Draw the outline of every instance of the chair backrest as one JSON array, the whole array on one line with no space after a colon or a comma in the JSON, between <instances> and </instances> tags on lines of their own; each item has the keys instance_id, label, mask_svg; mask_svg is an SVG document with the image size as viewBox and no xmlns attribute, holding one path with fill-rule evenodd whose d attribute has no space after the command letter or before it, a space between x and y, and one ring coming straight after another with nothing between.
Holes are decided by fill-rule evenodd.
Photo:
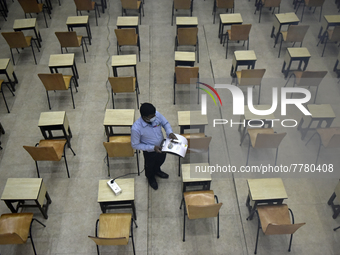
<instances>
[{"instance_id":1,"label":"chair backrest","mask_svg":"<svg viewBox=\"0 0 340 255\"><path fill-rule=\"evenodd\" d=\"M174 0L174 9L190 9L191 7L191 1L193 0Z\"/></svg>"},{"instance_id":2,"label":"chair backrest","mask_svg":"<svg viewBox=\"0 0 340 255\"><path fill-rule=\"evenodd\" d=\"M327 146L325 147L330 148L336 148L340 147L340 134L333 134Z\"/></svg>"},{"instance_id":3,"label":"chair backrest","mask_svg":"<svg viewBox=\"0 0 340 255\"><path fill-rule=\"evenodd\" d=\"M80 11L85 10L83 11L88 10L92 10L94 9L92 4L92 0L74 0L76 7L76 9Z\"/></svg>"},{"instance_id":4,"label":"chair backrest","mask_svg":"<svg viewBox=\"0 0 340 255\"><path fill-rule=\"evenodd\" d=\"M279 7L281 3L281 0L262 0L263 4L263 7Z\"/></svg>"},{"instance_id":5,"label":"chair backrest","mask_svg":"<svg viewBox=\"0 0 340 255\"><path fill-rule=\"evenodd\" d=\"M128 239L124 237L116 238L101 238L99 237L87 236L91 239L98 245L127 245L128 243Z\"/></svg>"},{"instance_id":6,"label":"chair backrest","mask_svg":"<svg viewBox=\"0 0 340 255\"><path fill-rule=\"evenodd\" d=\"M197 36L198 34L198 28L196 27L193 27L189 28L178 28L177 33L178 46L179 45L191 45L196 46L198 38Z\"/></svg>"},{"instance_id":7,"label":"chair backrest","mask_svg":"<svg viewBox=\"0 0 340 255\"><path fill-rule=\"evenodd\" d=\"M216 4L217 8L219 8L232 9L234 6L234 0L216 0Z\"/></svg>"},{"instance_id":8,"label":"chair backrest","mask_svg":"<svg viewBox=\"0 0 340 255\"><path fill-rule=\"evenodd\" d=\"M325 1L326 0L305 0L305 2L306 6L311 7L319 7L323 5Z\"/></svg>"},{"instance_id":9,"label":"chair backrest","mask_svg":"<svg viewBox=\"0 0 340 255\"><path fill-rule=\"evenodd\" d=\"M289 42L302 42L306 34L308 29L309 29L309 25L290 25L287 32L287 36L286 41Z\"/></svg>"},{"instance_id":10,"label":"chair backrest","mask_svg":"<svg viewBox=\"0 0 340 255\"><path fill-rule=\"evenodd\" d=\"M25 13L38 13L42 11L42 8L39 8L38 2L35 0L18 0L18 1L22 8Z\"/></svg>"},{"instance_id":11,"label":"chair backrest","mask_svg":"<svg viewBox=\"0 0 340 255\"><path fill-rule=\"evenodd\" d=\"M188 218L191 219L208 218L213 217L217 217L217 216L222 205L222 203L217 203L219 204L203 205L188 205Z\"/></svg>"},{"instance_id":12,"label":"chair backrest","mask_svg":"<svg viewBox=\"0 0 340 255\"><path fill-rule=\"evenodd\" d=\"M195 134L184 134L183 136L187 138L188 142L188 149L187 153L200 153L207 152L209 148L209 147L212 137L207 137L202 133L199 133Z\"/></svg>"},{"instance_id":13,"label":"chair backrest","mask_svg":"<svg viewBox=\"0 0 340 255\"><path fill-rule=\"evenodd\" d=\"M0 244L22 244L26 242L29 234L30 227L33 217L33 213L10 213L6 214L2 214L0 218Z\"/></svg>"},{"instance_id":14,"label":"chair backrest","mask_svg":"<svg viewBox=\"0 0 340 255\"><path fill-rule=\"evenodd\" d=\"M251 24L242 24L238 25L232 25L231 28L231 32L229 36L229 39L232 40L248 40L249 36L250 30L252 26Z\"/></svg>"},{"instance_id":15,"label":"chair backrest","mask_svg":"<svg viewBox=\"0 0 340 255\"><path fill-rule=\"evenodd\" d=\"M321 83L322 79L326 76L327 72L328 71L303 71L301 77L298 77L297 82L297 86L317 86Z\"/></svg>"},{"instance_id":16,"label":"chair backrest","mask_svg":"<svg viewBox=\"0 0 340 255\"><path fill-rule=\"evenodd\" d=\"M75 31L68 31L66 32L55 32L55 34L57 37L60 43L61 47L80 47L79 41L78 40L77 35Z\"/></svg>"},{"instance_id":17,"label":"chair backrest","mask_svg":"<svg viewBox=\"0 0 340 255\"><path fill-rule=\"evenodd\" d=\"M271 134L265 133L258 133L256 137L255 145L254 148L278 148L282 140L286 135L288 133L269 133Z\"/></svg>"},{"instance_id":18,"label":"chair backrest","mask_svg":"<svg viewBox=\"0 0 340 255\"><path fill-rule=\"evenodd\" d=\"M121 136L116 136L110 137L110 141L108 142L104 142L103 144L107 152L109 157L133 157L134 155L134 151L131 145L131 136L129 135L123 135Z\"/></svg>"},{"instance_id":19,"label":"chair backrest","mask_svg":"<svg viewBox=\"0 0 340 255\"><path fill-rule=\"evenodd\" d=\"M4 37L10 48L23 48L31 46L28 44L24 35L22 31L17 31L19 32L3 32L1 33L3 37Z\"/></svg>"},{"instance_id":20,"label":"chair backrest","mask_svg":"<svg viewBox=\"0 0 340 255\"><path fill-rule=\"evenodd\" d=\"M60 160L55 150L52 146L50 147L41 147L27 146L23 146L23 147L31 156L35 161L58 161Z\"/></svg>"},{"instance_id":21,"label":"chair backrest","mask_svg":"<svg viewBox=\"0 0 340 255\"><path fill-rule=\"evenodd\" d=\"M121 0L122 8L125 9L138 9L138 5L137 0Z\"/></svg>"},{"instance_id":22,"label":"chair backrest","mask_svg":"<svg viewBox=\"0 0 340 255\"><path fill-rule=\"evenodd\" d=\"M274 223L269 223L264 234L267 235L271 235L290 234L294 234L301 226L305 225L305 223L291 224L286 224L278 225Z\"/></svg>"},{"instance_id":23,"label":"chair backrest","mask_svg":"<svg viewBox=\"0 0 340 255\"><path fill-rule=\"evenodd\" d=\"M136 78L134 77L110 77L108 78L112 88L113 93L117 93L134 92L135 90L135 84Z\"/></svg>"},{"instance_id":24,"label":"chair backrest","mask_svg":"<svg viewBox=\"0 0 340 255\"><path fill-rule=\"evenodd\" d=\"M175 67L176 83L179 84L191 84L191 79L198 79L199 69L199 67Z\"/></svg>"},{"instance_id":25,"label":"chair backrest","mask_svg":"<svg viewBox=\"0 0 340 255\"><path fill-rule=\"evenodd\" d=\"M117 38L118 43L120 46L125 45L137 45L137 41L138 35L136 34L136 30L133 28L128 28L126 29L115 29L115 33Z\"/></svg>"},{"instance_id":26,"label":"chair backrest","mask_svg":"<svg viewBox=\"0 0 340 255\"><path fill-rule=\"evenodd\" d=\"M67 90L68 88L65 83L63 77L64 76L60 73L50 74L41 74L43 73L39 74L38 75L44 86L47 91L54 90Z\"/></svg>"},{"instance_id":27,"label":"chair backrest","mask_svg":"<svg viewBox=\"0 0 340 255\"><path fill-rule=\"evenodd\" d=\"M263 77L266 70L267 69L242 69L241 72L241 77L239 80L239 86L248 86L261 85L261 82Z\"/></svg>"},{"instance_id":28,"label":"chair backrest","mask_svg":"<svg viewBox=\"0 0 340 255\"><path fill-rule=\"evenodd\" d=\"M333 42L337 42L340 41L340 26L336 26L331 33L329 40Z\"/></svg>"}]
</instances>

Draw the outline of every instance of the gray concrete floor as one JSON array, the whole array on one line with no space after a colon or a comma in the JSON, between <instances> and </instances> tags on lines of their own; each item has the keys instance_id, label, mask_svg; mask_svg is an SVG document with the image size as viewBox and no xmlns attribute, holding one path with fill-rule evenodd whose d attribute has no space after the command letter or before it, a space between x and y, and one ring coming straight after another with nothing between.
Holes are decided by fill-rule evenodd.
<instances>
[{"instance_id":1,"label":"gray concrete floor","mask_svg":"<svg viewBox=\"0 0 340 255\"><path fill-rule=\"evenodd\" d=\"M159 180L159 189L155 191L149 188L144 173L135 177L135 197L139 226L135 231L136 254L253 254L257 225L256 217L251 221L246 221L248 213L245 203L247 195L247 178L282 177L288 196L286 202L295 214L295 222L307 222L294 236L291 254L340 254L339 232L333 232L333 228L340 225L340 218L332 220L332 211L327 202L339 179L339 149L330 150L322 149L319 159L319 164L334 164L334 174L246 175L214 174L211 187L223 205L220 212L220 239L216 238L216 219L186 220L186 242L182 242L183 212L178 209L181 201L181 178L177 176L178 158L169 155L162 169L171 175L168 180ZM87 63L84 63L81 49L69 49L74 52L79 74L79 92L74 95L77 109L73 109L69 91L51 93L52 111L66 110L73 134L72 146L77 155L73 156L67 149L67 153L71 179L66 178L64 162L40 162L42 176L53 201L48 212L49 217L46 221L37 210L33 210L35 217L46 224L46 229L37 225L33 226L33 234L38 254L96 254L96 246L86 235L94 235L95 223L101 212L97 199L98 181L107 178L107 168L104 161L105 151L102 142L106 140L103 125L105 109L111 108L110 89L107 78L112 75L110 64L112 55L116 55L116 19L121 13L121 1L108 1L108 9L98 20L99 26L95 26L94 13L89 14L93 40L86 53ZM1 137L3 149L0 153L0 193L9 177L37 177L34 162L22 146L36 144L42 137L38 125L40 112L49 111L45 90L37 74L49 72L48 66L49 54L59 54L60 48L54 31L66 31L66 18L75 15L74 1L61 0L61 7L53 0L52 19L48 19L49 29L45 27L42 13L37 18L43 41L41 51L36 53L38 65L34 64L31 49L24 49L20 54L14 53L16 64L14 68L19 81L13 98L5 86L4 92L12 113L8 114L1 99L0 118L7 133ZM173 106L174 41L176 27L170 25L172 0L155 1L145 0L145 15L140 26L141 49L141 60L137 65L140 88L140 102L151 102L171 122L174 131L178 133L177 111L195 109L200 106L188 103L189 89L178 86L177 104ZM242 14L244 23L251 23L250 47L257 55L256 68L266 68L261 94L261 104L271 104L271 87L282 87L285 83L281 69L287 45L283 45L281 57L277 59L278 47L273 48L274 41L270 36L274 17L268 9L263 10L261 23L258 23L258 13L254 16L254 1L238 0L234 11ZM200 60L200 77L209 84L229 82L233 51L246 49L241 44L231 43L227 59L225 59L225 49L218 41L218 21L212 25L212 0L194 0L193 15L198 17L199 25ZM232 119L237 122L240 117L232 116L232 102L230 93L219 89L224 105L218 108L208 98L208 113L209 123L205 133L212 136L210 164L241 166L246 164L248 139L239 147L240 137L236 126L212 127L213 118ZM336 44L329 44L322 59L322 46L316 47L320 25L318 8L315 13L306 9L302 24L310 25L303 44L312 54L307 70L327 70L328 74L321 84L316 103L331 103L336 116L340 115L339 101L340 91L333 68L339 50ZM318 141L315 137L307 146L303 145L313 133L309 132L303 142L297 128L284 128L279 125L274 130L288 133L280 145L278 164L287 165L294 163L314 163L317 151ZM289 236L265 236L260 232L258 254L287 254ZM111 159L111 175L115 177L136 171L135 159ZM7 1L9 8L9 16L6 23L0 16L1 32L12 31L14 19L24 18L24 14L18 2ZM249 165L273 164L275 155L272 149L250 151ZM33 254L30 243L23 245L0 245L0 254ZM116 108L134 108L138 116L134 94L118 95ZM115 247L99 247L103 254L132 254L132 246L130 241L127 246ZM328 0L324 3L323 14L338 14L334 1ZM4 39L0 37L0 58L10 58L10 51ZM299 120L303 114L289 105L287 118ZM282 1L280 13L294 12L292 1ZM182 162L207 162L206 156L192 157ZM3 201L0 205L0 214L9 213ZM123 54L136 53L135 48L124 49ZM119 75L132 75L132 70L120 71ZM339 126L339 118L335 118L332 126ZM186 11L178 11L176 15L187 15ZM258 88L254 89L254 99L258 94ZM84 30L76 29L78 33L84 35ZM311 87L312 99L316 90ZM281 119L279 108L275 113Z\"/></svg>"}]
</instances>

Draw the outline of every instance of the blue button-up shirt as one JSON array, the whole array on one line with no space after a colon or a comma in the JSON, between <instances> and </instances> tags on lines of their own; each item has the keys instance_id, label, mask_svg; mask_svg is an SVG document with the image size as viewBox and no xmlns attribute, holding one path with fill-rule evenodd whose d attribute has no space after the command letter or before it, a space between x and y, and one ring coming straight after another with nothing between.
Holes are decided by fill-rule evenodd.
<instances>
[{"instance_id":1,"label":"blue button-up shirt","mask_svg":"<svg viewBox=\"0 0 340 255\"><path fill-rule=\"evenodd\" d=\"M140 117L133 125L131 131L131 144L134 149L151 152L155 151L154 150L154 146L160 146L164 138L163 139L162 127L164 128L167 136L173 132L171 126L165 117L156 110L156 120L151 123L147 123Z\"/></svg>"}]
</instances>

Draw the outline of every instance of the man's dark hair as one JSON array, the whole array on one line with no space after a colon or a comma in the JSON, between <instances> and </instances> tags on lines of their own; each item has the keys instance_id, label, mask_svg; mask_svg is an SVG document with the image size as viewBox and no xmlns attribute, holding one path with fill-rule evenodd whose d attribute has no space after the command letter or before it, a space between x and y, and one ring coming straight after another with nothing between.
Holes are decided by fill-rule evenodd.
<instances>
[{"instance_id":1,"label":"man's dark hair","mask_svg":"<svg viewBox=\"0 0 340 255\"><path fill-rule=\"evenodd\" d=\"M150 115L152 115L156 113L156 109L152 104L148 103L143 103L140 108L140 113L142 117L146 117Z\"/></svg>"}]
</instances>

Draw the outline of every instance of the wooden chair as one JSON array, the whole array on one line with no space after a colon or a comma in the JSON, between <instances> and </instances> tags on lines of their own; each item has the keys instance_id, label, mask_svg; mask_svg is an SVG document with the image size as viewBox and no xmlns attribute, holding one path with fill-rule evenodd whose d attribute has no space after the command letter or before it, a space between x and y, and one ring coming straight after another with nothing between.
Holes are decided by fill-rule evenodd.
<instances>
[{"instance_id":1,"label":"wooden chair","mask_svg":"<svg viewBox=\"0 0 340 255\"><path fill-rule=\"evenodd\" d=\"M71 81L73 81L74 86L76 90L77 93L78 91L76 85L76 81L74 76L68 75L63 75L60 73L57 73L53 74L38 74L38 75L44 86L46 90L47 97L50 111L52 109L51 108L49 96L48 91L54 90L52 91L61 90L66 90L70 89L71 92L71 96L73 104L73 108L75 109L75 105L73 95Z\"/></svg>"},{"instance_id":2,"label":"wooden chair","mask_svg":"<svg viewBox=\"0 0 340 255\"><path fill-rule=\"evenodd\" d=\"M98 6L95 1L89 0L74 0L76 7L76 12L78 17L78 11L82 15L81 11L93 11L95 12L96 24L98 27L97 15L97 11L100 18L100 14Z\"/></svg>"},{"instance_id":3,"label":"wooden chair","mask_svg":"<svg viewBox=\"0 0 340 255\"><path fill-rule=\"evenodd\" d=\"M99 245L127 245L130 237L131 237L133 249L133 254L135 255L135 249L133 235L133 221L137 229L138 226L132 217L132 213L102 213L99 218L96 222L96 229L95 236L87 236L91 239L96 243L97 254L100 255L99 250Z\"/></svg>"},{"instance_id":4,"label":"wooden chair","mask_svg":"<svg viewBox=\"0 0 340 255\"><path fill-rule=\"evenodd\" d=\"M199 67L175 67L174 80L173 86L174 96L174 104L176 104L175 96L176 94L176 84L191 84L191 79L196 79L196 80L195 84L198 81L199 77Z\"/></svg>"},{"instance_id":5,"label":"wooden chair","mask_svg":"<svg viewBox=\"0 0 340 255\"><path fill-rule=\"evenodd\" d=\"M242 69L241 71L237 71L236 74L237 78L237 82L238 86L251 86L256 87L254 86L259 86L258 104L260 103L261 86L261 82L263 77L266 70L267 69ZM248 97L251 96L253 95L248 95Z\"/></svg>"},{"instance_id":6,"label":"wooden chair","mask_svg":"<svg viewBox=\"0 0 340 255\"><path fill-rule=\"evenodd\" d=\"M322 80L326 75L328 71L294 71L290 76L286 83L284 87L286 87L289 82L290 78L294 77L294 80L293 87L297 86L299 87L308 86L309 89L311 85L316 87L316 91L314 99L314 103L315 105L316 98L318 91L319 86ZM292 99L293 94L292 92L291 97Z\"/></svg>"},{"instance_id":7,"label":"wooden chair","mask_svg":"<svg viewBox=\"0 0 340 255\"><path fill-rule=\"evenodd\" d=\"M65 144L68 143L66 139L57 139L53 140L39 140L41 141L35 145L37 146L23 146L23 147L31 156L35 161L38 177L40 179L40 175L37 161L60 161L63 156L64 158L67 172L68 178L70 178L67 161L66 158L65 148ZM76 155L70 145L68 145L71 150L72 151L74 156Z\"/></svg>"},{"instance_id":8,"label":"wooden chair","mask_svg":"<svg viewBox=\"0 0 340 255\"><path fill-rule=\"evenodd\" d=\"M225 40L227 40L226 55L226 59L227 57L228 51L228 47L229 41L244 41L243 47L245 43L246 40L247 42L247 51L249 48L249 35L252 24L242 24L240 25L233 25L231 26L231 30L227 30L227 32L224 38L223 47L225 43Z\"/></svg>"},{"instance_id":9,"label":"wooden chair","mask_svg":"<svg viewBox=\"0 0 340 255\"><path fill-rule=\"evenodd\" d=\"M251 128L253 129L248 129L249 142L248 149L247 160L246 165L248 165L249 154L250 150L250 146L251 144L253 148L276 148L276 154L274 167L276 165L278 153L278 148L282 140L286 135L286 133L275 133L273 129L271 128Z\"/></svg>"},{"instance_id":10,"label":"wooden chair","mask_svg":"<svg viewBox=\"0 0 340 255\"><path fill-rule=\"evenodd\" d=\"M13 62L13 65L15 65L15 63L12 51L13 48L17 48L16 49L19 54L19 52L18 48L24 48L31 47L33 53L34 61L35 59L35 64L37 64L32 42L32 37L30 36L24 36L23 32L21 31L17 31L19 32L3 32L1 33L2 35L5 39L10 48L10 50ZM33 40L39 52L40 52L40 50L38 46L35 41L36 40Z\"/></svg>"},{"instance_id":11,"label":"wooden chair","mask_svg":"<svg viewBox=\"0 0 340 255\"><path fill-rule=\"evenodd\" d=\"M197 61L199 64L199 49L198 32L198 28L196 27L193 27L189 28L178 28L177 33L177 35L175 39L175 51L177 51L178 46L194 46L197 53Z\"/></svg>"},{"instance_id":12,"label":"wooden chair","mask_svg":"<svg viewBox=\"0 0 340 255\"><path fill-rule=\"evenodd\" d=\"M106 159L107 157L108 175L110 178L110 172L109 157L115 158L122 157L134 157L134 154L136 154L137 166L138 172L138 176L139 174L140 176L138 150L134 151L131 145L131 136L129 135L117 135L109 137L109 142L104 142L103 144L107 152Z\"/></svg>"},{"instance_id":13,"label":"wooden chair","mask_svg":"<svg viewBox=\"0 0 340 255\"><path fill-rule=\"evenodd\" d=\"M233 12L234 14L234 0L214 0L213 12L211 13L214 15L213 24L215 24L215 19L217 8L226 9L227 13L230 8L232 14Z\"/></svg>"},{"instance_id":14,"label":"wooden chair","mask_svg":"<svg viewBox=\"0 0 340 255\"><path fill-rule=\"evenodd\" d=\"M284 235L288 234L292 236L290 236L290 241L288 251L291 252L291 247L293 235L301 226L305 225L305 223L300 223L294 224L294 216L292 210L288 208L287 204L280 204L276 205L257 205L258 225L257 234L254 254L257 254L257 249L259 233L260 227L265 235Z\"/></svg>"},{"instance_id":15,"label":"wooden chair","mask_svg":"<svg viewBox=\"0 0 340 255\"><path fill-rule=\"evenodd\" d=\"M333 127L331 128L317 128L315 133L312 136L307 142L306 145L308 144L310 140L314 137L315 134L318 134L320 140L319 145L318 151L315 164L317 164L319 155L320 153L321 145L325 147L323 148L339 148L340 146L340 128L338 127Z\"/></svg>"},{"instance_id":16,"label":"wooden chair","mask_svg":"<svg viewBox=\"0 0 340 255\"><path fill-rule=\"evenodd\" d=\"M18 1L22 8L25 14L25 18L27 18L27 14L29 14L32 19L31 13L35 13L37 14L42 12L44 16L46 27L48 27L48 26L44 9L46 9L50 19L51 19L50 12L51 14L51 10L48 7L48 6L42 3L38 3L38 1L36 0L18 0Z\"/></svg>"},{"instance_id":17,"label":"wooden chair","mask_svg":"<svg viewBox=\"0 0 340 255\"><path fill-rule=\"evenodd\" d=\"M189 219L193 219L210 218L217 217L217 238L219 238L219 211L222 205L223 204L218 202L218 198L211 189L204 191L198 191L184 192L182 201L181 207L184 201L184 212L183 235L183 242L185 242L185 220L187 215Z\"/></svg>"},{"instance_id":18,"label":"wooden chair","mask_svg":"<svg viewBox=\"0 0 340 255\"><path fill-rule=\"evenodd\" d=\"M143 3L142 1L134 0L121 0L122 10L122 17L124 12L126 16L126 10L138 10L138 12L140 17L139 19L141 25L141 13L143 10L143 18L144 16L144 12Z\"/></svg>"},{"instance_id":19,"label":"wooden chair","mask_svg":"<svg viewBox=\"0 0 340 255\"><path fill-rule=\"evenodd\" d=\"M326 46L328 42L334 42L336 43L340 41L340 26L336 26L333 30L329 30L325 31L325 33L321 36L319 41L317 45L317 46L321 43L319 42L324 42L324 46L322 54L322 58L323 57Z\"/></svg>"},{"instance_id":20,"label":"wooden chair","mask_svg":"<svg viewBox=\"0 0 340 255\"><path fill-rule=\"evenodd\" d=\"M260 12L259 19L259 23L260 23L262 12L262 8L265 7L270 9L270 11L272 7L273 9L272 14L274 14L275 8L278 8L278 13L280 13L280 8L281 0L258 0L257 3L255 11L254 15L258 9Z\"/></svg>"},{"instance_id":21,"label":"wooden chair","mask_svg":"<svg viewBox=\"0 0 340 255\"><path fill-rule=\"evenodd\" d=\"M33 250L35 255L37 254L33 240L32 231L32 225L33 221L36 221L43 226L46 227L43 223L33 217L33 213L12 213L8 214L2 214L0 218L0 245L17 244L25 244L28 238L30 238L32 244Z\"/></svg>"},{"instance_id":22,"label":"wooden chair","mask_svg":"<svg viewBox=\"0 0 340 255\"><path fill-rule=\"evenodd\" d=\"M126 29L115 29L115 33L117 38L117 53L119 56L120 52L120 48L123 46L137 46L138 49L139 59L140 62L140 43L139 36L134 28L128 28Z\"/></svg>"},{"instance_id":23,"label":"wooden chair","mask_svg":"<svg viewBox=\"0 0 340 255\"><path fill-rule=\"evenodd\" d=\"M111 85L111 89L112 99L113 109L115 108L114 103L114 94L119 93L125 93L134 92L136 93L137 105L138 110L139 108L139 103L138 92L139 94L138 82L136 82L136 78L134 77L110 77L108 78Z\"/></svg>"},{"instance_id":24,"label":"wooden chair","mask_svg":"<svg viewBox=\"0 0 340 255\"><path fill-rule=\"evenodd\" d=\"M5 80L0 80L0 92L1 92L6 106L8 113L10 113L7 103L3 90L3 88L2 84L4 81ZM6 84L7 88L9 89L13 96L15 96L12 90L8 84Z\"/></svg>"},{"instance_id":25,"label":"wooden chair","mask_svg":"<svg viewBox=\"0 0 340 255\"><path fill-rule=\"evenodd\" d=\"M315 13L316 8L319 7L320 7L320 14L319 21L320 23L322 12L322 8L325 1L326 0L304 0L304 1L298 2L297 8L295 12L296 14L301 4L301 2L303 2L303 8L301 17L301 21L302 23L305 7L308 7L310 10L313 6L314 8L313 14L314 13Z\"/></svg>"},{"instance_id":26,"label":"wooden chair","mask_svg":"<svg viewBox=\"0 0 340 255\"><path fill-rule=\"evenodd\" d=\"M192 153L207 153L208 155L208 163L210 163L210 158L209 147L212 137L208 137L203 133L188 133L184 134L180 134L188 140L188 145L187 154ZM180 163L181 157L179 157L178 174L179 177L180 175Z\"/></svg>"},{"instance_id":27,"label":"wooden chair","mask_svg":"<svg viewBox=\"0 0 340 255\"><path fill-rule=\"evenodd\" d=\"M301 42L300 47L302 47L302 44L305 36L309 27L309 25L290 25L287 31L281 31L279 35L279 37L281 36L280 46L279 51L278 57L280 57L281 47L282 49L282 43L283 41L288 42L293 42L293 48L296 42ZM276 42L275 40L274 48L275 48L277 40Z\"/></svg>"},{"instance_id":28,"label":"wooden chair","mask_svg":"<svg viewBox=\"0 0 340 255\"><path fill-rule=\"evenodd\" d=\"M175 10L181 9L190 10L190 16L192 16L193 6L193 0L173 0L172 11L172 16L171 25L173 25L174 11Z\"/></svg>"},{"instance_id":29,"label":"wooden chair","mask_svg":"<svg viewBox=\"0 0 340 255\"><path fill-rule=\"evenodd\" d=\"M61 47L61 52L63 55L63 48L67 49L66 50L66 52L68 52L67 48L70 47L79 47L81 46L82 48L84 59L85 64L86 62L84 47L84 43L88 53L88 50L87 45L84 37L82 36L77 36L76 32L74 31L68 31L66 32L55 32L55 34L57 37L60 43Z\"/></svg>"}]
</instances>

